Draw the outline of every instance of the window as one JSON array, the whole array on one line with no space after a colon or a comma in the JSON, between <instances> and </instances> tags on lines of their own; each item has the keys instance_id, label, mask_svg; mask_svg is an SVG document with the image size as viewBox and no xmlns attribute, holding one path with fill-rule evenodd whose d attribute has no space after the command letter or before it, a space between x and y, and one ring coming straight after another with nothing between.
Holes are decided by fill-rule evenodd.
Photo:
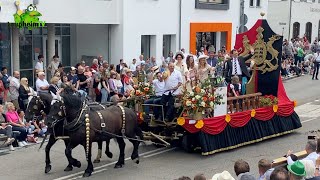
<instances>
[{"instance_id":1,"label":"window","mask_svg":"<svg viewBox=\"0 0 320 180\"><path fill-rule=\"evenodd\" d=\"M11 70L11 34L9 26L5 23L1 23L0 26L0 67L7 67L9 72L7 73L10 74Z\"/></svg>"},{"instance_id":2,"label":"window","mask_svg":"<svg viewBox=\"0 0 320 180\"><path fill-rule=\"evenodd\" d=\"M142 35L141 38L141 54L144 55L145 58L150 57L150 52L151 40L151 36L149 35Z\"/></svg>"},{"instance_id":3,"label":"window","mask_svg":"<svg viewBox=\"0 0 320 180\"><path fill-rule=\"evenodd\" d=\"M261 7L261 2L262 1L258 0L256 2L256 7Z\"/></svg>"},{"instance_id":4,"label":"window","mask_svg":"<svg viewBox=\"0 0 320 180\"><path fill-rule=\"evenodd\" d=\"M254 0L250 0L250 7L253 7L254 5Z\"/></svg>"},{"instance_id":5,"label":"window","mask_svg":"<svg viewBox=\"0 0 320 180\"><path fill-rule=\"evenodd\" d=\"M229 8L230 2L229 4L230 0L195 0L195 8L198 9L206 9L223 10L228 10Z\"/></svg>"},{"instance_id":6,"label":"window","mask_svg":"<svg viewBox=\"0 0 320 180\"><path fill-rule=\"evenodd\" d=\"M309 42L311 42L312 30L312 24L313 23L310 22L306 23L306 32L305 33L307 38Z\"/></svg>"},{"instance_id":7,"label":"window","mask_svg":"<svg viewBox=\"0 0 320 180\"><path fill-rule=\"evenodd\" d=\"M291 37L295 38L299 36L300 32L300 23L299 22L295 22L293 25L293 36Z\"/></svg>"}]
</instances>

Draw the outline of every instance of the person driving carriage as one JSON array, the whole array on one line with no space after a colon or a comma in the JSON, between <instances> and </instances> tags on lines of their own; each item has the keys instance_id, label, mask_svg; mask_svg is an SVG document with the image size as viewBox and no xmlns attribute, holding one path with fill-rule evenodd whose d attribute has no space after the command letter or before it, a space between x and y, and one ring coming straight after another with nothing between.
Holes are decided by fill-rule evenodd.
<instances>
[{"instance_id":1,"label":"person driving carriage","mask_svg":"<svg viewBox=\"0 0 320 180\"><path fill-rule=\"evenodd\" d=\"M161 105L165 106L168 102L167 110L165 114L165 121L171 121L173 120L174 112L174 101L176 96L181 94L182 93L180 87L181 86L183 82L182 75L179 71L175 70L175 66L174 63L170 62L168 66L168 70L170 71L164 72L163 77L165 81L164 93L163 93L161 101Z\"/></svg>"},{"instance_id":2,"label":"person driving carriage","mask_svg":"<svg viewBox=\"0 0 320 180\"><path fill-rule=\"evenodd\" d=\"M149 83L153 85L155 93L155 96L151 98L146 100L144 103L145 104L156 104L160 105L165 86L165 82L163 81L162 74L161 72L157 72L155 76L156 76L156 79L153 79L153 77L150 77ZM155 106L153 108L153 113L155 117L155 119L159 119L160 117L161 108L160 110L159 107ZM145 112L145 114L149 114L149 106L146 106L144 110Z\"/></svg>"}]
</instances>

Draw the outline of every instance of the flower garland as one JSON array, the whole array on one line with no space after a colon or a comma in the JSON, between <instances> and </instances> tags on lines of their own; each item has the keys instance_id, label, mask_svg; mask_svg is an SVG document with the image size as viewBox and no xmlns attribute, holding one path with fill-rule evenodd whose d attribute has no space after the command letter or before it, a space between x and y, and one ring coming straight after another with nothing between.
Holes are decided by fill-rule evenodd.
<instances>
[{"instance_id":1,"label":"flower garland","mask_svg":"<svg viewBox=\"0 0 320 180\"><path fill-rule=\"evenodd\" d=\"M264 107L277 105L278 104L278 100L277 97L276 97L272 95L266 95L262 97L260 97L259 102L260 107Z\"/></svg>"}]
</instances>

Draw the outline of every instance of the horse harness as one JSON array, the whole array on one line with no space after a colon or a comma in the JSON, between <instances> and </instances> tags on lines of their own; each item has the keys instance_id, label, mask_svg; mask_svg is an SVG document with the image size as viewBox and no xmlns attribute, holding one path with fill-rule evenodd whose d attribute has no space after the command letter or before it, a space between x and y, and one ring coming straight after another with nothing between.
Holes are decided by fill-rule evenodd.
<instances>
[{"instance_id":1,"label":"horse harness","mask_svg":"<svg viewBox=\"0 0 320 180\"><path fill-rule=\"evenodd\" d=\"M66 117L60 118L62 119L57 119L52 123L52 127L53 127L59 122L63 119L64 121L63 129L65 129L72 132L78 130L81 126L86 125L85 118L83 118L84 114L90 114L88 113L91 109L90 105L89 105L84 101L83 100L82 108L78 111L75 113L79 113L79 116L71 122L67 122ZM100 120L100 124L101 130L91 127L89 128L101 134L115 135L107 131L106 124L106 123L104 120L102 113L98 110L99 111L94 111L97 113ZM116 105L121 109L122 121L122 126L121 131L122 137L125 137L125 127L126 125L125 112L124 108L120 105ZM63 104L60 109L63 110L63 114L66 116L66 110L63 100L62 102ZM99 104L98 104L100 106L104 109L106 108L103 105ZM61 111L57 114L59 114L59 116L63 116Z\"/></svg>"},{"instance_id":2,"label":"horse harness","mask_svg":"<svg viewBox=\"0 0 320 180\"><path fill-rule=\"evenodd\" d=\"M98 130L91 127L94 130L101 134L107 134L112 135L112 134L108 132L106 128L106 124L103 118L103 116L101 112L100 111L96 111L97 115L98 114L100 121L101 130ZM125 136L125 124L126 126L125 119L125 112L124 108L120 105L116 105L121 109L122 119L122 124L121 133L124 138Z\"/></svg>"}]
</instances>

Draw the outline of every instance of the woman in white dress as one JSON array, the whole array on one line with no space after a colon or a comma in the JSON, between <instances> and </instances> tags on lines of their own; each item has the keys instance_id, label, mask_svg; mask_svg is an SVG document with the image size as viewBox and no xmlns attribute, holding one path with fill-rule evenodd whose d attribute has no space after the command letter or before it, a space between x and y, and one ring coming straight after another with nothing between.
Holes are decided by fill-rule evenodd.
<instances>
[{"instance_id":1,"label":"woman in white dress","mask_svg":"<svg viewBox=\"0 0 320 180\"><path fill-rule=\"evenodd\" d=\"M209 73L211 76L214 72L215 68L210 66L207 62L206 59L209 57L205 55L201 55L200 57L199 55L198 62L199 62L198 67L198 72L197 70L198 79L201 81L199 82L203 82L209 77Z\"/></svg>"},{"instance_id":2,"label":"woman in white dress","mask_svg":"<svg viewBox=\"0 0 320 180\"><path fill-rule=\"evenodd\" d=\"M182 81L183 86L180 86L180 87L182 91L185 86L186 79L187 75L186 77L188 71L187 66L185 63L183 63L184 56L182 52L177 52L175 56L176 62L175 60L174 66L175 64L175 70L180 72L182 76L183 82Z\"/></svg>"},{"instance_id":3,"label":"woman in white dress","mask_svg":"<svg viewBox=\"0 0 320 180\"><path fill-rule=\"evenodd\" d=\"M194 55L189 55L188 57L187 55L186 62L187 67L186 80L186 89L189 91L193 89L191 88L197 85L197 71L198 67L195 63L193 56Z\"/></svg>"}]
</instances>

